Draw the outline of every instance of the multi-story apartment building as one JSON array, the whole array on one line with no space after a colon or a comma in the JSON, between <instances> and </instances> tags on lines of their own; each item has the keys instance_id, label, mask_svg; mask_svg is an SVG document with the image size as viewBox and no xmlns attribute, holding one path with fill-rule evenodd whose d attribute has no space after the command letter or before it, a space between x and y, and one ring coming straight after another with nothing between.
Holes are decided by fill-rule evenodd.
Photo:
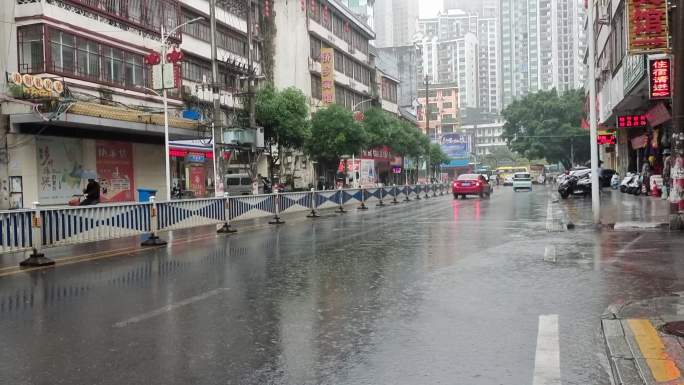
<instances>
[{"instance_id":1,"label":"multi-story apartment building","mask_svg":"<svg viewBox=\"0 0 684 385\"><path fill-rule=\"evenodd\" d=\"M219 95L223 114L230 118L242 105L240 89L248 70L247 12L242 1L234 0L222 1L216 10L218 30L219 79L212 79L208 0L87 1L83 0L13 0L0 7L0 19L6 21L0 47L3 54L3 70L33 82L32 86L10 82L3 75L0 85L7 96L2 98L2 139L8 150L0 169L2 180L10 177L21 182L22 189L13 202L3 201L1 206L24 207L35 201L45 204L63 204L82 191L84 177L96 175L108 191L102 198L106 201L135 200L137 187L154 189L164 198L171 187L165 183L165 157L171 157L172 184L192 196L210 196L219 187L213 174L214 153L209 150L165 152L162 99L153 88L151 67L145 64L144 58L162 47L162 33L168 34L169 51L180 50L185 56L176 68L178 87L169 93L169 132L172 140L211 137L209 125L201 118L211 113L212 93L209 86L214 83L221 88ZM255 40L251 51L256 64L251 70L261 75L259 29L255 23ZM251 11L256 17L263 14L257 5ZM239 156L234 156L233 163L240 163Z\"/></svg>"},{"instance_id":2,"label":"multi-story apartment building","mask_svg":"<svg viewBox=\"0 0 684 385\"><path fill-rule=\"evenodd\" d=\"M375 8L375 0L342 0L343 4L351 10L353 14L373 29L375 28L374 22Z\"/></svg>"},{"instance_id":3,"label":"multi-story apartment building","mask_svg":"<svg viewBox=\"0 0 684 385\"><path fill-rule=\"evenodd\" d=\"M452 9L433 18L419 20L419 33L422 37L420 44L422 59L419 65L419 71L428 76L429 80L436 83L443 82L456 82L459 88L459 108L480 109L490 112L499 110L498 65L497 22L496 17L481 18L475 13Z\"/></svg>"},{"instance_id":4,"label":"multi-story apartment building","mask_svg":"<svg viewBox=\"0 0 684 385\"><path fill-rule=\"evenodd\" d=\"M350 10L335 0L306 1L304 10L299 2L279 2L275 3L277 35L275 45L275 59L278 64L275 69L274 81L277 87L282 88L293 86L303 90L311 99L313 109L322 106L321 53L322 48L333 48L334 75L334 102L350 109L365 109L371 106L375 66L369 43L375 36L372 29L352 14Z\"/></svg>"},{"instance_id":5,"label":"multi-story apartment building","mask_svg":"<svg viewBox=\"0 0 684 385\"><path fill-rule=\"evenodd\" d=\"M456 83L445 83L443 84L430 84L428 87L428 93L426 98L426 88L420 88L418 91L418 102L420 106L418 110L418 116L419 128L434 141L437 141L442 134L455 132L459 130L460 126L459 115L458 98L459 89ZM427 130L427 121L429 117L429 130Z\"/></svg>"},{"instance_id":6,"label":"multi-story apartment building","mask_svg":"<svg viewBox=\"0 0 684 385\"><path fill-rule=\"evenodd\" d=\"M380 48L378 50L378 60L387 60L396 63L398 78L400 81L398 91L398 103L400 107L412 107L417 100L417 93L418 87L422 85L423 80L418 71L418 58L417 51L413 45L408 46Z\"/></svg>"},{"instance_id":7,"label":"multi-story apartment building","mask_svg":"<svg viewBox=\"0 0 684 385\"><path fill-rule=\"evenodd\" d=\"M582 68L582 56L584 52L582 27L585 12L580 0L539 0L531 2L526 0L502 0L500 8L502 87L504 107L515 99L532 92L554 88L561 91L583 86L584 72Z\"/></svg>"},{"instance_id":8,"label":"multi-story apartment building","mask_svg":"<svg viewBox=\"0 0 684 385\"><path fill-rule=\"evenodd\" d=\"M599 22L593 24L596 38L596 60L587 59L586 64L595 63L595 79L597 86L597 97L599 134L615 136L615 143L601 144L599 153L603 168L616 169L622 176L629 172L640 172L642 165L652 156L656 170L663 166L663 149L674 147L671 101L667 99L651 99L649 93L649 60L659 58L659 55L633 54L628 53L629 27L626 0L608 0L596 3L595 13ZM587 23L587 27L591 27L592 23Z\"/></svg>"},{"instance_id":9,"label":"multi-story apartment building","mask_svg":"<svg viewBox=\"0 0 684 385\"><path fill-rule=\"evenodd\" d=\"M375 44L378 48L408 46L413 44L416 31L417 21L419 17L419 2L415 0L375 0L375 25L376 39Z\"/></svg>"},{"instance_id":10,"label":"multi-story apartment building","mask_svg":"<svg viewBox=\"0 0 684 385\"><path fill-rule=\"evenodd\" d=\"M490 123L479 124L463 125L462 129L466 132L470 133L473 140L473 152L478 156L482 156L490 154L497 148L506 148L507 145L505 141L501 136L503 132L504 122L500 119Z\"/></svg>"}]
</instances>

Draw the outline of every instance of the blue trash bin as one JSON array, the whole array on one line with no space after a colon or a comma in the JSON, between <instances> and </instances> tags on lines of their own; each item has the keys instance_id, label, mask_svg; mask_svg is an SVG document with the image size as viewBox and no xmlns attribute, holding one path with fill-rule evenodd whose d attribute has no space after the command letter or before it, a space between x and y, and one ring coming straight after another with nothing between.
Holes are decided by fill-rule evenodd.
<instances>
[{"instance_id":1,"label":"blue trash bin","mask_svg":"<svg viewBox=\"0 0 684 385\"><path fill-rule=\"evenodd\" d=\"M141 202L148 202L150 201L150 197L155 196L156 196L157 190L139 188L137 189L139 198L138 201Z\"/></svg>"}]
</instances>

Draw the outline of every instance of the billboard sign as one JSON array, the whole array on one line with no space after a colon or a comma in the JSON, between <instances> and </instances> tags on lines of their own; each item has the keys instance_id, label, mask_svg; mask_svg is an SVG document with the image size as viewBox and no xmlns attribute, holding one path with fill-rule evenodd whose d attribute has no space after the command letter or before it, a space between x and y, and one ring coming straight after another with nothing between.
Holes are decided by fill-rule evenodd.
<instances>
[{"instance_id":1,"label":"billboard sign","mask_svg":"<svg viewBox=\"0 0 684 385\"><path fill-rule=\"evenodd\" d=\"M628 49L630 54L645 53L664 53L668 51L669 47L668 8L667 0L627 0L628 12Z\"/></svg>"},{"instance_id":2,"label":"billboard sign","mask_svg":"<svg viewBox=\"0 0 684 385\"><path fill-rule=\"evenodd\" d=\"M440 143L442 150L448 157L454 160L457 159L468 159L471 151L470 137L468 135L460 133L446 133L441 136Z\"/></svg>"}]
</instances>

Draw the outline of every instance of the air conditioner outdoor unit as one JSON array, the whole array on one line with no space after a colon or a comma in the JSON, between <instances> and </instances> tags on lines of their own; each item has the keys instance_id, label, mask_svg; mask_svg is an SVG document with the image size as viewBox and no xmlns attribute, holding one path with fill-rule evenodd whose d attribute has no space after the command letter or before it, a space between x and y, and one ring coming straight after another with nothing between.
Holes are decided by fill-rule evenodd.
<instances>
[{"instance_id":1,"label":"air conditioner outdoor unit","mask_svg":"<svg viewBox=\"0 0 684 385\"><path fill-rule=\"evenodd\" d=\"M255 143L257 148L265 148L264 128L259 126L256 130L256 143Z\"/></svg>"}]
</instances>

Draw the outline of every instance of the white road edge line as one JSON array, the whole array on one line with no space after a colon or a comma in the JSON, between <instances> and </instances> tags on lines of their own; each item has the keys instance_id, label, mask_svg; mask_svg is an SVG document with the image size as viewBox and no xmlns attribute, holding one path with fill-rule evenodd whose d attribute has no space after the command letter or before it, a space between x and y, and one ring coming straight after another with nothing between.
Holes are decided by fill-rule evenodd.
<instances>
[{"instance_id":1,"label":"white road edge line","mask_svg":"<svg viewBox=\"0 0 684 385\"><path fill-rule=\"evenodd\" d=\"M140 322L163 314L188 305L201 301L231 289L228 288L217 288L187 299L172 303L160 308L153 310L117 323L113 325L116 328L122 328L132 324Z\"/></svg>"},{"instance_id":2,"label":"white road edge line","mask_svg":"<svg viewBox=\"0 0 684 385\"><path fill-rule=\"evenodd\" d=\"M539 320L539 327L536 350L533 385L561 385L560 366L559 333L559 328L558 315L540 315Z\"/></svg>"},{"instance_id":3,"label":"white road edge line","mask_svg":"<svg viewBox=\"0 0 684 385\"><path fill-rule=\"evenodd\" d=\"M644 237L644 234L641 234L628 243L623 247L616 252L616 254L621 254L627 252L630 248Z\"/></svg>"}]
</instances>

